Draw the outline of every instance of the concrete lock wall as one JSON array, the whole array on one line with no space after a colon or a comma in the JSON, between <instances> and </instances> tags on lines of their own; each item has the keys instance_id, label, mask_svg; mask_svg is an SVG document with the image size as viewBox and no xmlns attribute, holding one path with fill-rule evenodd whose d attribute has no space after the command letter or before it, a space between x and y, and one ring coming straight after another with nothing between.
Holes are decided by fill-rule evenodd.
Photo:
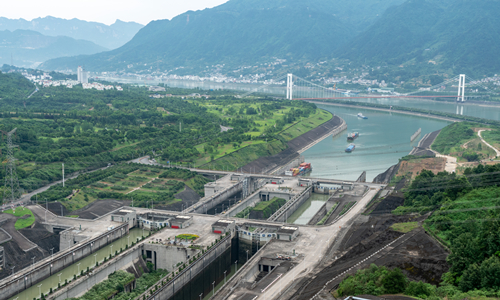
<instances>
[{"instance_id":1,"label":"concrete lock wall","mask_svg":"<svg viewBox=\"0 0 500 300\"><path fill-rule=\"evenodd\" d=\"M208 266L218 258L218 256L223 255L231 246L231 235L228 235L221 241L210 249L192 264L187 267L166 284L161 287L146 299L152 299L156 300L163 299L170 299L185 285L193 278L204 270ZM138 298L142 300L142 295ZM145 294L150 293L147 290Z\"/></svg>"},{"instance_id":2,"label":"concrete lock wall","mask_svg":"<svg viewBox=\"0 0 500 300\"><path fill-rule=\"evenodd\" d=\"M204 214L205 210L209 210L219 204L225 201L231 197L235 194L243 190L243 182L239 182L227 189L209 197L207 197L196 204L194 208L190 211L195 213Z\"/></svg>"},{"instance_id":3,"label":"concrete lock wall","mask_svg":"<svg viewBox=\"0 0 500 300\"><path fill-rule=\"evenodd\" d=\"M285 222L288 217L290 216L311 196L312 192L312 188L310 186L305 192L298 197L298 198L279 214L275 220L277 222Z\"/></svg>"},{"instance_id":4,"label":"concrete lock wall","mask_svg":"<svg viewBox=\"0 0 500 300\"><path fill-rule=\"evenodd\" d=\"M254 205L260 201L260 192L257 192L248 197L236 206L228 211L225 215L229 217L233 217L237 214L242 211L246 208Z\"/></svg>"},{"instance_id":5,"label":"concrete lock wall","mask_svg":"<svg viewBox=\"0 0 500 300\"><path fill-rule=\"evenodd\" d=\"M170 246L159 244L153 244L146 243L144 246L144 254L146 254L146 251L151 251L152 259L147 258L147 261L151 261L155 265L154 256L154 252L156 252L156 269L165 269L171 272L175 267L171 267L180 262L185 262L195 255L199 250L188 248L181 246Z\"/></svg>"},{"instance_id":6,"label":"concrete lock wall","mask_svg":"<svg viewBox=\"0 0 500 300\"><path fill-rule=\"evenodd\" d=\"M61 289L47 299L62 300L77 297L82 295L95 285L107 279L110 274L126 267L132 263L135 260L141 256L141 251L142 245L137 245L114 258L106 263L99 266L91 275L80 278Z\"/></svg>"},{"instance_id":7,"label":"concrete lock wall","mask_svg":"<svg viewBox=\"0 0 500 300\"><path fill-rule=\"evenodd\" d=\"M36 284L41 281L62 270L97 250L118 239L128 234L129 229L127 224L123 224L95 238L88 240L81 244L77 244L72 248L55 254L53 258L49 257L42 261L37 263L33 268L27 268L17 273L6 278L0 282L0 295L10 298L19 292Z\"/></svg>"}]
</instances>

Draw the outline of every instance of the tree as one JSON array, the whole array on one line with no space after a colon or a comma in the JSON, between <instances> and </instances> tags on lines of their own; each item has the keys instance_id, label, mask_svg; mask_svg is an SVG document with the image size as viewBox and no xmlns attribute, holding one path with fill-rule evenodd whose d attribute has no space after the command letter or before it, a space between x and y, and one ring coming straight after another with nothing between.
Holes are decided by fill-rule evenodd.
<instances>
[{"instance_id":1,"label":"tree","mask_svg":"<svg viewBox=\"0 0 500 300\"><path fill-rule=\"evenodd\" d=\"M406 288L407 284L407 280L405 276L399 268L396 268L392 270L382 279L382 284L387 293L391 294L395 294L403 292Z\"/></svg>"}]
</instances>

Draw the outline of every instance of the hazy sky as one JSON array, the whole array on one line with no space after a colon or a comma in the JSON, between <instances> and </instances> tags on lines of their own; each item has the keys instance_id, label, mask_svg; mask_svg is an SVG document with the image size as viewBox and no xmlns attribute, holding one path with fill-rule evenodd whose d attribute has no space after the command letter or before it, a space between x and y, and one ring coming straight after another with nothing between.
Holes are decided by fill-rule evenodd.
<instances>
[{"instance_id":1,"label":"hazy sky","mask_svg":"<svg viewBox=\"0 0 500 300\"><path fill-rule=\"evenodd\" d=\"M170 19L180 14L189 10L198 10L219 5L228 1L226 0L119 0L15 0L4 0L2 5L0 16L12 19L22 18L28 20L40 17L50 16L68 19L76 18L89 21L94 21L104 23L110 25L117 19L124 21L134 21L145 25L153 20L164 19Z\"/></svg>"}]
</instances>

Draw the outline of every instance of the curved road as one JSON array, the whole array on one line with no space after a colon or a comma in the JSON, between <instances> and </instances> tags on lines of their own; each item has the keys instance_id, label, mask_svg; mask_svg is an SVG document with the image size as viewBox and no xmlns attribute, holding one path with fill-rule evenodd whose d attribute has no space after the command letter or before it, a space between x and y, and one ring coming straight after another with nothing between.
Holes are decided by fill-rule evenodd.
<instances>
[{"instance_id":1,"label":"curved road","mask_svg":"<svg viewBox=\"0 0 500 300\"><path fill-rule=\"evenodd\" d=\"M491 131L489 130L479 130L478 132L478 136L479 136L482 142L495 151L497 157L500 157L500 151L495 148L491 145L485 141L481 135L481 132L486 131Z\"/></svg>"}]
</instances>

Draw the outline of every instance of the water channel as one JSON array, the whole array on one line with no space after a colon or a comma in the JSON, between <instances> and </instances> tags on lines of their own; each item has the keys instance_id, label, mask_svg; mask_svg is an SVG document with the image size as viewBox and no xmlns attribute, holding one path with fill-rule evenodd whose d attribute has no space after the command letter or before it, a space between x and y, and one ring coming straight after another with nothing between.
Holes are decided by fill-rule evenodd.
<instances>
[{"instance_id":1,"label":"water channel","mask_svg":"<svg viewBox=\"0 0 500 300\"><path fill-rule=\"evenodd\" d=\"M78 274L83 270L85 271L87 267L91 268L95 266L96 262L102 263L101 262L112 253L114 257L116 251L124 250L127 244L129 245L144 235L147 236L148 231L143 231L143 229L134 228L129 231L129 235L115 241L109 245L100 249L93 254L86 257L72 265L59 272L12 297L9 299L26 300L30 300L36 298L40 298L40 293L47 294L51 288L54 289L58 287L58 283L64 284L66 280L73 280L74 276Z\"/></svg>"},{"instance_id":2,"label":"water channel","mask_svg":"<svg viewBox=\"0 0 500 300\"><path fill-rule=\"evenodd\" d=\"M287 223L291 223L299 225L304 225L308 223L314 216L329 198L329 194L322 194L312 193L308 200L297 209L291 216L287 218Z\"/></svg>"}]
</instances>

